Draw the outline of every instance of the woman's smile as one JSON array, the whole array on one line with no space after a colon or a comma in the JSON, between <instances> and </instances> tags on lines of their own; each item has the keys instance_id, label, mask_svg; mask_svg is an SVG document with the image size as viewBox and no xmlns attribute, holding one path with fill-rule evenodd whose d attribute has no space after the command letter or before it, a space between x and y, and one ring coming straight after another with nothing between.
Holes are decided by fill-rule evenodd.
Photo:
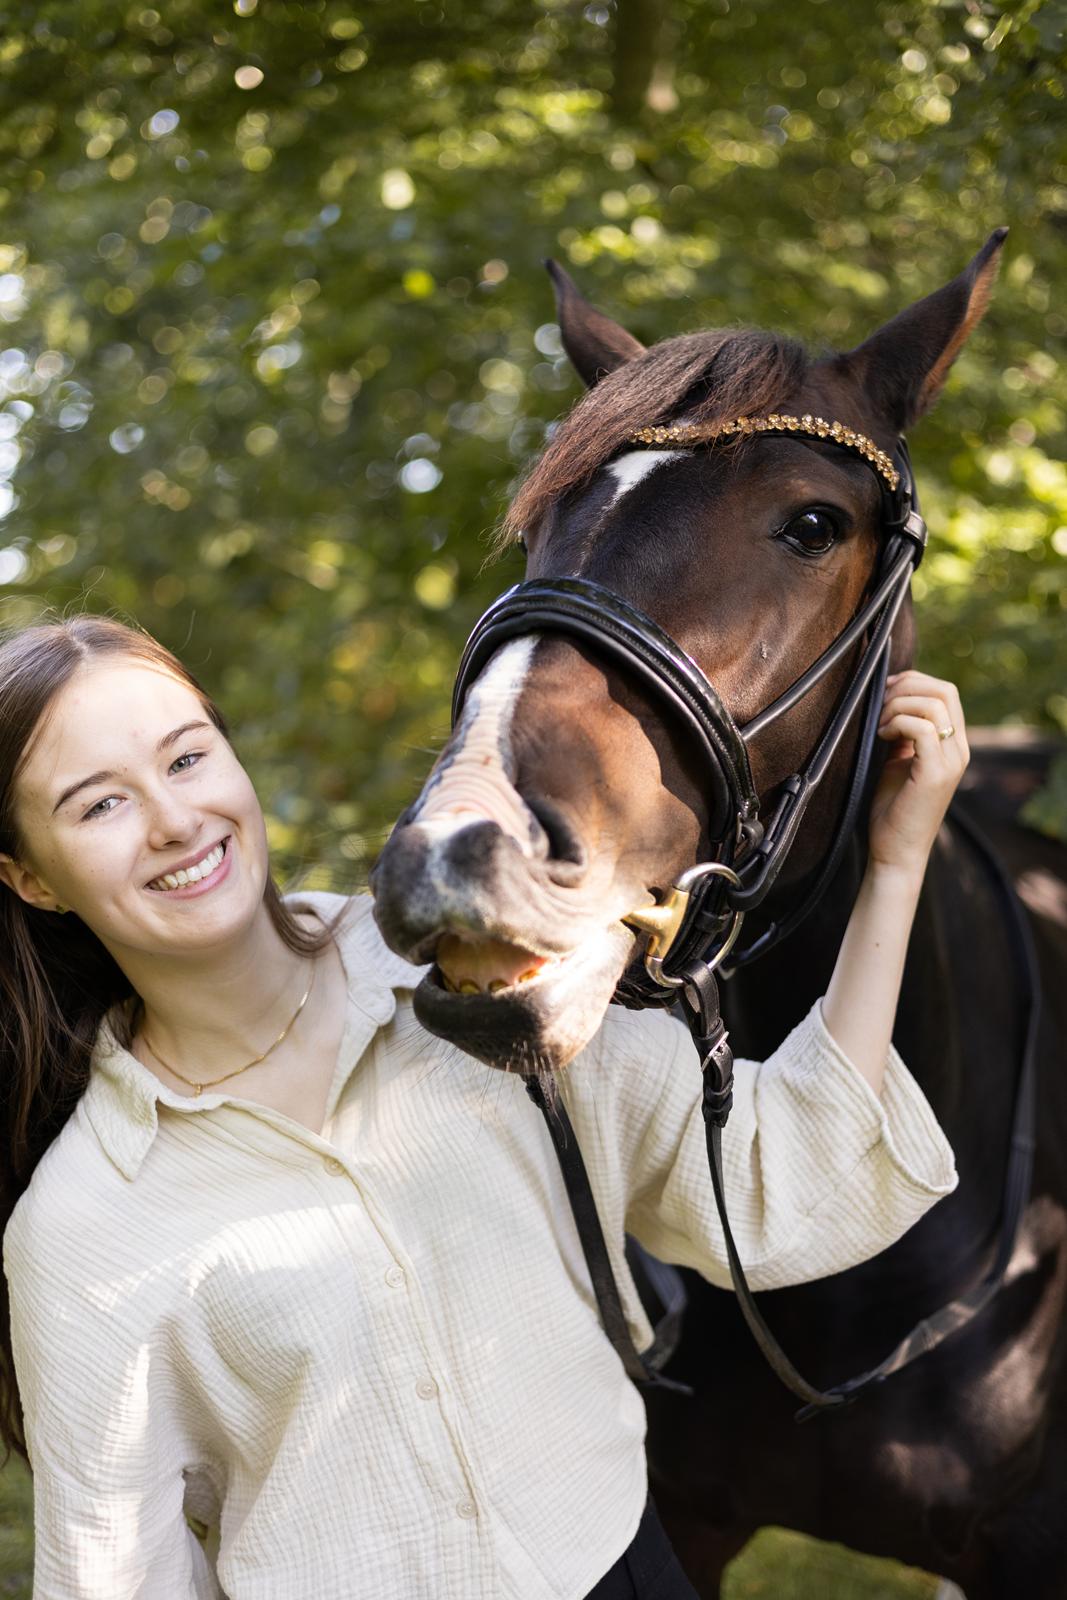
<instances>
[{"instance_id":1,"label":"woman's smile","mask_svg":"<svg viewBox=\"0 0 1067 1600\"><path fill-rule=\"evenodd\" d=\"M159 876L148 883L147 888L152 891L166 893L173 897L184 898L209 891L229 874L231 856L228 848L230 836L228 835L197 856Z\"/></svg>"}]
</instances>

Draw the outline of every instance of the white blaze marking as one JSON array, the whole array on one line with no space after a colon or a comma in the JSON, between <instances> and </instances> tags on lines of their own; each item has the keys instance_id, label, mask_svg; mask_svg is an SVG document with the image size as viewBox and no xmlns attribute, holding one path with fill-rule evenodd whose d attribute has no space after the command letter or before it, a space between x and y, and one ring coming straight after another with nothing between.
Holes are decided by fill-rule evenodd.
<instances>
[{"instance_id":1,"label":"white blaze marking","mask_svg":"<svg viewBox=\"0 0 1067 1600\"><path fill-rule=\"evenodd\" d=\"M615 477L618 486L608 506L614 506L621 497L635 487L654 470L666 462L679 458L684 455L685 451L640 449L629 453L609 464L607 471Z\"/></svg>"},{"instance_id":2,"label":"white blaze marking","mask_svg":"<svg viewBox=\"0 0 1067 1600\"><path fill-rule=\"evenodd\" d=\"M479 819L494 821L518 842L525 853L531 854L530 813L508 778L504 764L508 751L508 734L514 709L523 687L537 638L531 636L509 642L494 657L468 693L459 728L460 742L445 769L429 783L424 800L412 820L440 840Z\"/></svg>"}]
</instances>

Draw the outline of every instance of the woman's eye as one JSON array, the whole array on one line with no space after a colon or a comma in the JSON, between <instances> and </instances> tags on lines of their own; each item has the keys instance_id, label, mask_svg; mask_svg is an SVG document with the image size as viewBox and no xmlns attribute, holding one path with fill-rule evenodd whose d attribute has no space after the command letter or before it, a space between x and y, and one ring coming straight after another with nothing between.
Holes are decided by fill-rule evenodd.
<instances>
[{"instance_id":1,"label":"woman's eye","mask_svg":"<svg viewBox=\"0 0 1067 1600\"><path fill-rule=\"evenodd\" d=\"M198 763L205 752L194 751L185 753L174 760L170 767L171 772L189 770L190 767Z\"/></svg>"},{"instance_id":2,"label":"woman's eye","mask_svg":"<svg viewBox=\"0 0 1067 1600\"><path fill-rule=\"evenodd\" d=\"M88 809L84 815L83 820L87 820L99 816L108 814L118 802L118 796L108 796L103 798Z\"/></svg>"},{"instance_id":3,"label":"woman's eye","mask_svg":"<svg viewBox=\"0 0 1067 1600\"><path fill-rule=\"evenodd\" d=\"M811 509L794 516L779 532L779 536L802 553L808 555L819 555L827 552L834 544L838 536L838 528L836 522L827 512Z\"/></svg>"}]
</instances>

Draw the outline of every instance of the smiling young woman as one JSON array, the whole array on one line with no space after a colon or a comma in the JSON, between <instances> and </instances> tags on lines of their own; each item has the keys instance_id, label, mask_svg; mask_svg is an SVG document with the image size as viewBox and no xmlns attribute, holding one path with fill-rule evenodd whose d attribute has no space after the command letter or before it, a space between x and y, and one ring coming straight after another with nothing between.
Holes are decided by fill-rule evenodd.
<instances>
[{"instance_id":1,"label":"smiling young woman","mask_svg":"<svg viewBox=\"0 0 1067 1600\"><path fill-rule=\"evenodd\" d=\"M284 904L268 872L265 830L255 794L229 743L222 714L180 662L148 635L105 618L82 616L25 630L0 649L0 880L10 892L0 892L0 1050L6 1086L0 1227L88 1084L92 1051L103 1019L112 1008L118 1038L143 1056L148 1051L146 994L151 994L152 1029L165 1056L176 1025L182 1034L179 1057L193 1044L206 1081L214 1059L230 1061L243 1036L227 1000L261 996L264 1027L294 1004L299 982L331 946L330 929L300 919ZM2 1317L7 1379L0 1391L0 1431L7 1445L22 1449L18 1394L12 1382L7 1314ZM155 1057L149 1064L169 1083L187 1084Z\"/></svg>"},{"instance_id":2,"label":"smiling young woman","mask_svg":"<svg viewBox=\"0 0 1067 1600\"><path fill-rule=\"evenodd\" d=\"M263 814L216 707L176 659L145 635L111 621L81 616L17 633L0 646L0 1137L6 1290L0 1297L0 1433L34 1468L37 1600L133 1600L134 1596L315 1600L565 1600L693 1597L647 1502L643 1405L602 1331L549 1136L514 1074L495 1072L419 1031L409 1001L420 974L383 945L365 899L312 894L284 904L271 880ZM757 1289L835 1272L884 1248L955 1184L951 1150L889 1040L903 959L926 856L967 757L962 715L952 686L908 672L892 684L881 733L896 748L872 811L872 858L827 997L764 1064L741 1063L724 1148L735 1230ZM688 1035L670 1016L612 1012L560 1085L587 1158L610 1249L638 1338L649 1333L621 1255L626 1228L658 1253L728 1283L724 1243L714 1213Z\"/></svg>"}]
</instances>

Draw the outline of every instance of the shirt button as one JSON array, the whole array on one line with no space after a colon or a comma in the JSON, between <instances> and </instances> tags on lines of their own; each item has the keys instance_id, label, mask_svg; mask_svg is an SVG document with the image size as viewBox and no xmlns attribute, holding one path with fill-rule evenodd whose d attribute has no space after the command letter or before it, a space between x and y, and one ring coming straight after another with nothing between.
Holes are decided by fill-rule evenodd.
<instances>
[{"instance_id":1,"label":"shirt button","mask_svg":"<svg viewBox=\"0 0 1067 1600\"><path fill-rule=\"evenodd\" d=\"M418 1380L415 1387L417 1395L424 1400L430 1400L436 1397L438 1392L438 1386L432 1378L424 1377Z\"/></svg>"},{"instance_id":2,"label":"shirt button","mask_svg":"<svg viewBox=\"0 0 1067 1600\"><path fill-rule=\"evenodd\" d=\"M476 1518L478 1513L477 1507L473 1501L469 1499L464 1499L457 1503L456 1508L457 1515L462 1519L469 1520Z\"/></svg>"},{"instance_id":3,"label":"shirt button","mask_svg":"<svg viewBox=\"0 0 1067 1600\"><path fill-rule=\"evenodd\" d=\"M333 1157L329 1157L324 1159L323 1165L327 1173L334 1175L346 1175L346 1169L343 1162Z\"/></svg>"},{"instance_id":4,"label":"shirt button","mask_svg":"<svg viewBox=\"0 0 1067 1600\"><path fill-rule=\"evenodd\" d=\"M394 1264L387 1269L384 1275L385 1281L388 1286L394 1288L402 1288L406 1281L404 1269L398 1265Z\"/></svg>"}]
</instances>

